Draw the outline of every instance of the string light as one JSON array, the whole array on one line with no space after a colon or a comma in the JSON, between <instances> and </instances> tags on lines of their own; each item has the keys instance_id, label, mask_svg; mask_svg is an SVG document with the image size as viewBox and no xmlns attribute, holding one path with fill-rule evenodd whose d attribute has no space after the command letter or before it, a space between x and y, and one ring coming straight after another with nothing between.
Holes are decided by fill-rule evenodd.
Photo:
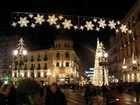
<instances>
[{"instance_id":1,"label":"string light","mask_svg":"<svg viewBox=\"0 0 140 105\"><path fill-rule=\"evenodd\" d=\"M51 15L43 13L35 13L19 12L15 12L16 15L14 15L11 25L11 26L16 27L20 26L21 28L24 27L30 27L34 28L38 26L38 24L41 25L44 23L48 22L50 25L54 25L57 29L65 29L84 30L84 29L88 31L91 30L101 31L100 30L100 28L104 29L105 27L109 27L112 31L113 29L117 32L116 33L120 32L128 34L132 34L132 30L128 29L126 25L125 24L121 24L120 21L111 20L103 18L91 17L78 16L64 15L59 15L55 14ZM73 17L75 18L72 18ZM83 24L84 23L86 24Z\"/></svg>"}]
</instances>

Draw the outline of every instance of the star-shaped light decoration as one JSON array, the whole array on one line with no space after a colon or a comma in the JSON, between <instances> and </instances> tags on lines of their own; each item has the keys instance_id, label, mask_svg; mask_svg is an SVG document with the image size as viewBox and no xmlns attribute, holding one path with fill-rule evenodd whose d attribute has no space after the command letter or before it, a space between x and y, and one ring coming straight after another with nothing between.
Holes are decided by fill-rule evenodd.
<instances>
[{"instance_id":1,"label":"star-shaped light decoration","mask_svg":"<svg viewBox=\"0 0 140 105\"><path fill-rule=\"evenodd\" d=\"M36 17L34 17L35 21L35 23L39 23L41 25L45 20L44 19L44 15L40 15L38 13Z\"/></svg>"},{"instance_id":2,"label":"star-shaped light decoration","mask_svg":"<svg viewBox=\"0 0 140 105\"><path fill-rule=\"evenodd\" d=\"M86 25L84 26L88 29L86 30L93 30L94 25L93 25L91 21L87 22L89 21L86 21Z\"/></svg>"},{"instance_id":3,"label":"star-shaped light decoration","mask_svg":"<svg viewBox=\"0 0 140 105\"><path fill-rule=\"evenodd\" d=\"M120 25L120 21L117 21L117 24Z\"/></svg>"},{"instance_id":4,"label":"star-shaped light decoration","mask_svg":"<svg viewBox=\"0 0 140 105\"><path fill-rule=\"evenodd\" d=\"M60 25L56 25L56 28L59 29L60 27Z\"/></svg>"},{"instance_id":5,"label":"star-shaped light decoration","mask_svg":"<svg viewBox=\"0 0 140 105\"><path fill-rule=\"evenodd\" d=\"M62 24L64 25L64 29L67 29L65 28L70 29L71 26L73 26L71 22L71 20L69 20L65 19L65 20Z\"/></svg>"},{"instance_id":6,"label":"star-shaped light decoration","mask_svg":"<svg viewBox=\"0 0 140 105\"><path fill-rule=\"evenodd\" d=\"M58 18L60 19L58 20L62 20L63 18L63 16L61 14Z\"/></svg>"},{"instance_id":7,"label":"star-shaped light decoration","mask_svg":"<svg viewBox=\"0 0 140 105\"><path fill-rule=\"evenodd\" d=\"M33 18L33 14L30 13L28 16L31 18Z\"/></svg>"},{"instance_id":8,"label":"star-shaped light decoration","mask_svg":"<svg viewBox=\"0 0 140 105\"><path fill-rule=\"evenodd\" d=\"M82 31L84 28L84 26L81 25L80 28Z\"/></svg>"},{"instance_id":9,"label":"star-shaped light decoration","mask_svg":"<svg viewBox=\"0 0 140 105\"><path fill-rule=\"evenodd\" d=\"M128 33L131 34L132 32L132 30L128 30Z\"/></svg>"},{"instance_id":10,"label":"star-shaped light decoration","mask_svg":"<svg viewBox=\"0 0 140 105\"><path fill-rule=\"evenodd\" d=\"M56 24L57 19L58 20L55 16L56 15L51 15L53 16L47 16L50 18L46 21L49 22L50 25Z\"/></svg>"},{"instance_id":11,"label":"star-shaped light decoration","mask_svg":"<svg viewBox=\"0 0 140 105\"><path fill-rule=\"evenodd\" d=\"M95 18L92 20L95 22L97 22L97 19Z\"/></svg>"},{"instance_id":12,"label":"star-shaped light decoration","mask_svg":"<svg viewBox=\"0 0 140 105\"><path fill-rule=\"evenodd\" d=\"M121 32L126 33L128 29L127 29L126 25L124 25L122 24L120 28L121 30Z\"/></svg>"},{"instance_id":13,"label":"star-shaped light decoration","mask_svg":"<svg viewBox=\"0 0 140 105\"><path fill-rule=\"evenodd\" d=\"M32 28L35 28L36 25L33 23L31 25Z\"/></svg>"},{"instance_id":14,"label":"star-shaped light decoration","mask_svg":"<svg viewBox=\"0 0 140 105\"><path fill-rule=\"evenodd\" d=\"M14 27L17 25L16 21L15 23L14 21L11 25Z\"/></svg>"},{"instance_id":15,"label":"star-shaped light decoration","mask_svg":"<svg viewBox=\"0 0 140 105\"><path fill-rule=\"evenodd\" d=\"M100 19L100 21L98 21L99 27L104 29L106 25L105 20Z\"/></svg>"},{"instance_id":16,"label":"star-shaped light decoration","mask_svg":"<svg viewBox=\"0 0 140 105\"><path fill-rule=\"evenodd\" d=\"M115 29L116 27L116 22L115 24L114 20L111 21L110 20L108 25L111 29Z\"/></svg>"},{"instance_id":17,"label":"star-shaped light decoration","mask_svg":"<svg viewBox=\"0 0 140 105\"><path fill-rule=\"evenodd\" d=\"M78 27L76 24L74 27L75 30L79 28Z\"/></svg>"},{"instance_id":18,"label":"star-shaped light decoration","mask_svg":"<svg viewBox=\"0 0 140 105\"><path fill-rule=\"evenodd\" d=\"M115 30L117 34L119 31L118 29Z\"/></svg>"},{"instance_id":19,"label":"star-shaped light decoration","mask_svg":"<svg viewBox=\"0 0 140 105\"><path fill-rule=\"evenodd\" d=\"M22 18L21 16L20 19L18 22L19 25L20 23L20 27L25 27L23 26L27 27L27 25L29 22L27 19L27 17Z\"/></svg>"},{"instance_id":20,"label":"star-shaped light decoration","mask_svg":"<svg viewBox=\"0 0 140 105\"><path fill-rule=\"evenodd\" d=\"M98 27L96 27L96 31L99 31L101 29Z\"/></svg>"}]
</instances>

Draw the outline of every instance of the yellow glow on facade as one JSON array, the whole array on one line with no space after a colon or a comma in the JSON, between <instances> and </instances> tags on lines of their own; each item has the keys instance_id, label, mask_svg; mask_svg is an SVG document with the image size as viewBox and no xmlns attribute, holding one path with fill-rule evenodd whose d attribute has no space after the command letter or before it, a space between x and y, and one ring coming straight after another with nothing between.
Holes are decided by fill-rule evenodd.
<instances>
[{"instance_id":1,"label":"yellow glow on facade","mask_svg":"<svg viewBox=\"0 0 140 105\"><path fill-rule=\"evenodd\" d=\"M130 82L130 76L131 75L127 74L127 82Z\"/></svg>"},{"instance_id":2,"label":"yellow glow on facade","mask_svg":"<svg viewBox=\"0 0 140 105\"><path fill-rule=\"evenodd\" d=\"M28 77L30 77L30 72L28 72Z\"/></svg>"},{"instance_id":3,"label":"yellow glow on facade","mask_svg":"<svg viewBox=\"0 0 140 105\"><path fill-rule=\"evenodd\" d=\"M134 74L132 74L131 77L131 82L135 82Z\"/></svg>"},{"instance_id":4,"label":"yellow glow on facade","mask_svg":"<svg viewBox=\"0 0 140 105\"><path fill-rule=\"evenodd\" d=\"M44 77L44 72L41 72L41 77Z\"/></svg>"},{"instance_id":5,"label":"yellow glow on facade","mask_svg":"<svg viewBox=\"0 0 140 105\"><path fill-rule=\"evenodd\" d=\"M37 77L37 73L34 73L34 77Z\"/></svg>"}]
</instances>

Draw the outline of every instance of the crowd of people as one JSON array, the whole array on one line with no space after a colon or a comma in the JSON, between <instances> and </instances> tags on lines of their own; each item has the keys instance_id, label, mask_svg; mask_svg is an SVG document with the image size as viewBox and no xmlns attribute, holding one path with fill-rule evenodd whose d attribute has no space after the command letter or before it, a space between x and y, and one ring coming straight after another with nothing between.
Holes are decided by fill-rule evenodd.
<instances>
[{"instance_id":1,"label":"crowd of people","mask_svg":"<svg viewBox=\"0 0 140 105\"><path fill-rule=\"evenodd\" d=\"M22 94L19 95L17 92L17 90L13 84L12 80L11 82L10 80L9 83L5 84L0 83L0 105L67 105L67 102L64 94L60 89L57 83L53 83L49 86L45 85L44 86L40 83L41 88L42 88L40 92L32 96L31 95L27 96L25 96ZM28 97L28 101L27 98L23 99L25 98L23 97Z\"/></svg>"},{"instance_id":2,"label":"crowd of people","mask_svg":"<svg viewBox=\"0 0 140 105\"><path fill-rule=\"evenodd\" d=\"M42 85L45 83L42 81L41 80L39 86L40 84L41 89L40 91L33 95L19 94L17 90L17 86L16 88L11 80L7 84L3 84L0 80L0 105L67 105L67 103L66 98L64 94L61 90L60 88L68 88L74 90L73 92L80 92L84 93L82 95L85 100L85 105L95 105L94 101L95 99L97 104L98 102L98 105L102 105L102 102L106 102L106 105L110 105L107 100L110 97L111 91L117 90L120 94L126 92L132 94L132 95L135 94L137 102L139 101L140 97L139 98L140 92L140 88L139 90L140 84L140 83L132 83L111 84L108 86L101 86L103 87L94 86L94 85L90 83L83 86L79 86L78 84L68 85L58 85L57 83L53 83L50 85Z\"/></svg>"}]
</instances>

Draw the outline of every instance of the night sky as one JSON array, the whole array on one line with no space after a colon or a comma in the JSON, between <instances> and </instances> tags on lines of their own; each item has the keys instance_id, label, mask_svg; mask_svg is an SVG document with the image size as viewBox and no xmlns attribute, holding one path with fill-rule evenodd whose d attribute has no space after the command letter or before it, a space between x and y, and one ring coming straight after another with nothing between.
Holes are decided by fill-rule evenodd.
<instances>
[{"instance_id":1,"label":"night sky","mask_svg":"<svg viewBox=\"0 0 140 105\"><path fill-rule=\"evenodd\" d=\"M27 28L21 29L15 29L10 27L11 17L11 13L14 12L30 12L45 13L70 15L83 16L87 16L105 18L116 19L121 20L125 16L136 1L137 0L12 0L12 3L8 3L9 1L7 0L7 1L0 3L0 10L1 14L0 19L0 36L5 35L19 35L23 37L24 37L27 42L27 46L29 43L37 47L34 49L39 49L48 48L52 46L55 36L59 34L67 34L71 36L74 42L74 46L79 57L84 61L83 65L86 65L86 67L92 66L94 61L94 51L96 47L96 39L98 36L102 42L103 40L103 42L108 49L109 45L109 39L111 32L107 30L101 31L102 32L82 31L72 31L56 30L53 28L49 26L43 26L33 29L25 29ZM85 60L85 58L89 58L87 59Z\"/></svg>"}]
</instances>

